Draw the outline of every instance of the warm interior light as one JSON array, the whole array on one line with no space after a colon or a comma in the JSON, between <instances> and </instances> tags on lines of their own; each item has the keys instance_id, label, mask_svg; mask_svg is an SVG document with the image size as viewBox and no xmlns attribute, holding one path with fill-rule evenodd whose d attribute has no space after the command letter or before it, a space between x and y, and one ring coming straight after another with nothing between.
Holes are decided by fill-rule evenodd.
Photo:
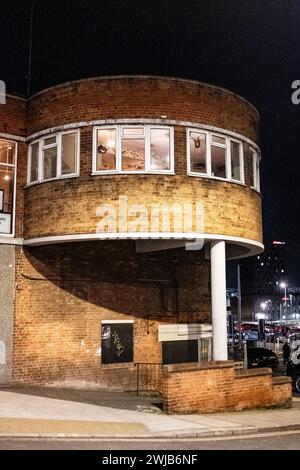
<instances>
[{"instance_id":1,"label":"warm interior light","mask_svg":"<svg viewBox=\"0 0 300 470\"><path fill-rule=\"evenodd\" d=\"M110 148L114 148L115 147L115 143L113 139L109 139L107 142L107 144Z\"/></svg>"},{"instance_id":2,"label":"warm interior light","mask_svg":"<svg viewBox=\"0 0 300 470\"><path fill-rule=\"evenodd\" d=\"M6 181L10 179L9 175L7 173L4 177L4 181L5 179Z\"/></svg>"}]
</instances>

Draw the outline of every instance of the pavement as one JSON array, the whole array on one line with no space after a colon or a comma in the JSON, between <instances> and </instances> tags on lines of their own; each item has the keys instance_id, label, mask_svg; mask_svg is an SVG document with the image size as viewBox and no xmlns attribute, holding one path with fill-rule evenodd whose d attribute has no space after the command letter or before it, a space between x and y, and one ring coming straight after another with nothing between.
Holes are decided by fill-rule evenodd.
<instances>
[{"instance_id":1,"label":"pavement","mask_svg":"<svg viewBox=\"0 0 300 470\"><path fill-rule=\"evenodd\" d=\"M249 411L207 414L167 415L162 412L161 401L160 397L142 396L137 396L133 393L126 393L106 391L71 390L36 387L0 388L0 438L23 437L48 437L55 438L59 437L106 438L110 439L131 438L151 438L206 437L244 435L269 432L277 432L300 429L300 396L293 398L293 407L288 409L253 410Z\"/></svg>"}]
</instances>

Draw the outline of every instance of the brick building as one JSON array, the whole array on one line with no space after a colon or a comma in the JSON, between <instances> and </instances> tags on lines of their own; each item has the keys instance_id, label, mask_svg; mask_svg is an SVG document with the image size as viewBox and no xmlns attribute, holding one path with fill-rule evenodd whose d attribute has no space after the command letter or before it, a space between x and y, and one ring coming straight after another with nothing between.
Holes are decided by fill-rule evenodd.
<instances>
[{"instance_id":1,"label":"brick building","mask_svg":"<svg viewBox=\"0 0 300 470\"><path fill-rule=\"evenodd\" d=\"M136 363L152 363L200 362L204 360L227 361L225 261L262 253L261 199L259 181L258 112L246 100L224 89L190 80L142 76L121 76L80 80L52 87L25 99L8 94L6 104L0 107L0 383L21 383L71 387L91 387L132 390L136 385Z\"/></svg>"}]
</instances>

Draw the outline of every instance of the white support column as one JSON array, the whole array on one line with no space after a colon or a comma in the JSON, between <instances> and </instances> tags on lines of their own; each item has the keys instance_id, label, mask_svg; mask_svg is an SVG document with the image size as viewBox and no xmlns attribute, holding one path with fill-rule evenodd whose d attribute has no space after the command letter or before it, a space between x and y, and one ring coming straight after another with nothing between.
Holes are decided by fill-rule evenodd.
<instances>
[{"instance_id":1,"label":"white support column","mask_svg":"<svg viewBox=\"0 0 300 470\"><path fill-rule=\"evenodd\" d=\"M225 241L212 241L211 244L210 256L211 266L211 288L212 310L212 324L213 346L213 360L228 360L227 347L227 320L226 297L226 266Z\"/></svg>"}]
</instances>

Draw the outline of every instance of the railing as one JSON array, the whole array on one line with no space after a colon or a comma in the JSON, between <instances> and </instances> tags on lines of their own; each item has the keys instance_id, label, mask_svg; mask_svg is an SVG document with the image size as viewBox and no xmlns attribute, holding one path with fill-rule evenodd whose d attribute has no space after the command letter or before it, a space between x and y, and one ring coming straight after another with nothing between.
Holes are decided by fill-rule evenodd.
<instances>
[{"instance_id":1,"label":"railing","mask_svg":"<svg viewBox=\"0 0 300 470\"><path fill-rule=\"evenodd\" d=\"M137 382L137 386L136 391L138 396L140 392L150 392L154 394L161 394L162 374L162 363L135 363L136 371Z\"/></svg>"}]
</instances>

